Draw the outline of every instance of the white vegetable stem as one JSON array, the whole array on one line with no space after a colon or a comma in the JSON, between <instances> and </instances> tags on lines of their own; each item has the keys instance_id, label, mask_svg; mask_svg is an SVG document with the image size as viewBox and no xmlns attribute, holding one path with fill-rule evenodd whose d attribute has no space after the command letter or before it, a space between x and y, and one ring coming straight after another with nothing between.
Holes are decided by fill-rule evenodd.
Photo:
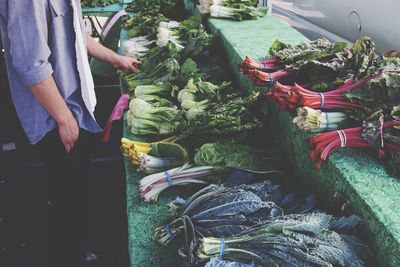
<instances>
[{"instance_id":1,"label":"white vegetable stem","mask_svg":"<svg viewBox=\"0 0 400 267\"><path fill-rule=\"evenodd\" d=\"M157 40L157 42L156 42L158 46L163 46L167 45L168 41L173 43L177 46L178 50L182 50L184 48L183 43L184 42L179 39L179 35L177 35L176 31L173 30L178 27L180 26L179 22L173 21L171 21L167 22L160 22L158 29Z\"/></svg>"},{"instance_id":2,"label":"white vegetable stem","mask_svg":"<svg viewBox=\"0 0 400 267\"><path fill-rule=\"evenodd\" d=\"M149 41L146 36L141 36L139 37L132 38L126 41L122 45L124 49L125 55L137 58L140 58L144 56L149 48L147 47L150 45L155 41Z\"/></svg>"},{"instance_id":3,"label":"white vegetable stem","mask_svg":"<svg viewBox=\"0 0 400 267\"><path fill-rule=\"evenodd\" d=\"M323 112L320 110L316 110L309 107L303 107L298 109L297 117L293 118L293 123L297 125L301 129L307 132L311 132L315 133L334 130L338 129L340 127L340 123L344 122L348 118L345 113L341 112Z\"/></svg>"},{"instance_id":4,"label":"white vegetable stem","mask_svg":"<svg viewBox=\"0 0 400 267\"><path fill-rule=\"evenodd\" d=\"M185 164L183 166L169 170L166 172L162 172L155 174L149 175L145 177L140 181L140 185L141 197L147 202L156 201L160 193L172 185L181 185L185 184L194 183L207 184L207 182L202 180L202 179L206 178L214 172L214 168L210 166L192 167L191 165ZM170 177L171 182L167 181Z\"/></svg>"},{"instance_id":5,"label":"white vegetable stem","mask_svg":"<svg viewBox=\"0 0 400 267\"><path fill-rule=\"evenodd\" d=\"M202 14L206 14L210 13L210 6L211 6L213 1L211 0L201 0L199 1L200 5L200 11Z\"/></svg>"},{"instance_id":6,"label":"white vegetable stem","mask_svg":"<svg viewBox=\"0 0 400 267\"><path fill-rule=\"evenodd\" d=\"M213 5L210 6L210 12L212 17L216 17L231 18L233 17L233 13L235 10L234 8L230 8L214 3L219 1L213 1Z\"/></svg>"}]
</instances>

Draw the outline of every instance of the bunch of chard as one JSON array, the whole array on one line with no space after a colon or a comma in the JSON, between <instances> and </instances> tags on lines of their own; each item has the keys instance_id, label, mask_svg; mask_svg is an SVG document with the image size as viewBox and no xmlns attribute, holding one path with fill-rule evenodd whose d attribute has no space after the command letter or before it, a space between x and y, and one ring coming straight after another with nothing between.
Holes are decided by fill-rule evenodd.
<instances>
[{"instance_id":1,"label":"bunch of chard","mask_svg":"<svg viewBox=\"0 0 400 267\"><path fill-rule=\"evenodd\" d=\"M172 138L167 138L162 140L158 142L154 142L150 143L136 141L130 140L126 138L122 138L121 141L121 152L124 156L129 158L134 165L139 165L139 156L141 155L145 155L149 154L150 151L153 150L152 154L154 155L156 150L157 152L160 148L159 144L162 143L164 144L160 147L165 147L164 143L169 145L173 143L169 143L176 141ZM181 156L176 158L184 159L184 155L181 154Z\"/></svg>"},{"instance_id":2,"label":"bunch of chard","mask_svg":"<svg viewBox=\"0 0 400 267\"><path fill-rule=\"evenodd\" d=\"M185 165L189 160L188 156L188 152L182 147L176 143L168 142L162 141L164 142L159 142L151 146L151 149L146 153L138 153L138 171L147 174L152 174L157 173Z\"/></svg>"},{"instance_id":3,"label":"bunch of chard","mask_svg":"<svg viewBox=\"0 0 400 267\"><path fill-rule=\"evenodd\" d=\"M381 120L368 120L364 122L363 127L362 135L365 140L378 151L378 153L386 165L389 173L397 177L400 177L400 133L398 124L395 124L394 126L385 128L382 126L386 123L383 122L384 117L382 113L380 116ZM396 106L392 112L392 116L396 118L399 123L400 106Z\"/></svg>"},{"instance_id":4,"label":"bunch of chard","mask_svg":"<svg viewBox=\"0 0 400 267\"><path fill-rule=\"evenodd\" d=\"M381 157L385 157L384 150L395 151L398 149L398 145L394 146L388 141L389 145L385 145L384 139L379 139L381 142L381 147L378 147L374 144L366 136L365 131L372 128L370 127L365 127L371 124L366 120L363 127L359 127L329 132L310 138L307 141L312 150L310 158L315 161L315 166L319 169L321 165L329 156L333 152L338 149L347 147L352 148L360 148L374 150L378 152ZM382 137L384 132L391 129L395 126L400 126L400 121L388 121L386 122L377 120L378 122L374 121L372 129L374 129L372 137ZM379 127L375 126L379 124Z\"/></svg>"},{"instance_id":5,"label":"bunch of chard","mask_svg":"<svg viewBox=\"0 0 400 267\"><path fill-rule=\"evenodd\" d=\"M297 116L293 119L293 123L297 125L298 128L304 131L309 132L316 133L335 130L340 129L344 126L348 124L349 119L346 113L342 112L324 112L319 109L314 109L307 107L299 108L297 112Z\"/></svg>"},{"instance_id":6,"label":"bunch of chard","mask_svg":"<svg viewBox=\"0 0 400 267\"><path fill-rule=\"evenodd\" d=\"M208 181L215 178L216 173L213 167L209 166L204 166L196 167L186 164L185 165L162 172L157 173L149 175L143 178L140 182L140 194L141 198L143 198L145 202L153 202L157 201L159 195L165 190L173 186L181 185L194 184L208 184Z\"/></svg>"},{"instance_id":7,"label":"bunch of chard","mask_svg":"<svg viewBox=\"0 0 400 267\"><path fill-rule=\"evenodd\" d=\"M335 54L341 54L346 52L347 44L339 42L333 43L329 42L328 40L323 38L324 39L318 39L314 41L301 43L297 45L290 45L278 40L274 41L269 50L270 58L259 61L254 60L247 56L244 61L239 64L239 70L245 74L250 70L259 70L269 72L273 71L277 69L281 69L299 62L304 62L310 60L315 60L319 61L323 59L325 60L333 58Z\"/></svg>"},{"instance_id":8,"label":"bunch of chard","mask_svg":"<svg viewBox=\"0 0 400 267\"><path fill-rule=\"evenodd\" d=\"M269 219L262 225L241 233L235 236L213 237L207 237L201 238L196 254L199 261L205 261L217 256L225 260L247 263L252 263L257 266L361 266L371 262L373 256L371 250L359 239L354 236L341 234L331 230L331 216L321 213L309 213L311 214L293 215L287 215Z\"/></svg>"}]
</instances>

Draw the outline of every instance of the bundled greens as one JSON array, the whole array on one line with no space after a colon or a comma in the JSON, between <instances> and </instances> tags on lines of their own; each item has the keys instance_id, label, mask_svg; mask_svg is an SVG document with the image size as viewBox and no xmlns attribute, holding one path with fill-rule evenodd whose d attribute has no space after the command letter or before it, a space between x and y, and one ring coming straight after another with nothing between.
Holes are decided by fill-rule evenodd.
<instances>
[{"instance_id":1,"label":"bundled greens","mask_svg":"<svg viewBox=\"0 0 400 267\"><path fill-rule=\"evenodd\" d=\"M205 144L195 153L194 160L196 165L207 166L212 166L217 169L237 169L259 173L281 173L273 168L273 163L280 159L280 154L277 150L267 149L265 150L252 148L248 146L231 143L208 143L210 144Z\"/></svg>"},{"instance_id":2,"label":"bundled greens","mask_svg":"<svg viewBox=\"0 0 400 267\"><path fill-rule=\"evenodd\" d=\"M234 140L238 141L245 138L249 131L262 127L262 122L256 117L260 111L259 93L251 93L250 95L243 98L238 95L233 95L225 102L215 106L203 113L199 114L195 121L188 121L188 125L176 134L177 142L192 147L197 147L208 142L227 141Z\"/></svg>"},{"instance_id":3,"label":"bundled greens","mask_svg":"<svg viewBox=\"0 0 400 267\"><path fill-rule=\"evenodd\" d=\"M258 1L256 0L200 0L200 9L202 13L209 13L213 17L227 18L231 19L240 20L257 19L257 18L265 16L268 10L265 8L256 8Z\"/></svg>"},{"instance_id":4,"label":"bundled greens","mask_svg":"<svg viewBox=\"0 0 400 267\"><path fill-rule=\"evenodd\" d=\"M151 150L147 153L139 153L138 158L138 171L148 174L158 173L164 171L181 166L189 162L187 151L184 148L177 144L164 142L159 142L151 147Z\"/></svg>"},{"instance_id":5,"label":"bundled greens","mask_svg":"<svg viewBox=\"0 0 400 267\"><path fill-rule=\"evenodd\" d=\"M306 106L302 108L298 108L297 115L298 116L293 119L293 123L297 125L298 128L304 131L309 132L315 133L340 129L349 124L350 119L348 117L346 113L342 112L324 112L319 109L313 109Z\"/></svg>"},{"instance_id":6,"label":"bundled greens","mask_svg":"<svg viewBox=\"0 0 400 267\"><path fill-rule=\"evenodd\" d=\"M178 50L184 50L183 53L184 56L189 57L195 56L201 52L205 47L209 46L212 42L212 35L210 35L205 31L203 26L201 23L201 17L193 16L188 19L180 22L173 21L165 22L160 22L158 29L157 39L157 44L160 46L165 46L168 42L172 42L176 46Z\"/></svg>"},{"instance_id":7,"label":"bundled greens","mask_svg":"<svg viewBox=\"0 0 400 267\"><path fill-rule=\"evenodd\" d=\"M160 149L156 148L158 144L163 143L162 149L163 151L168 150L164 148L166 144L170 145L174 145L172 142L175 140L171 138L167 138L158 142L149 143L130 140L126 138L121 138L121 151L124 156L129 158L134 165L139 165L139 155L149 154L149 153L154 147L156 152ZM174 151L173 157L180 159L184 162L186 162L186 150L182 150L178 147L174 147ZM151 153L155 153L154 151Z\"/></svg>"},{"instance_id":8,"label":"bundled greens","mask_svg":"<svg viewBox=\"0 0 400 267\"><path fill-rule=\"evenodd\" d=\"M276 218L272 218L263 225L259 226L235 236L222 238L206 237L200 239L200 244L196 254L201 261L205 261L215 256L220 256L227 260L247 262L254 262L255 266L364 266L366 262L371 262L371 253L367 246L360 240L353 236L342 235L330 230L329 231L331 216L321 213L313 213L301 215L288 215Z\"/></svg>"},{"instance_id":9,"label":"bundled greens","mask_svg":"<svg viewBox=\"0 0 400 267\"><path fill-rule=\"evenodd\" d=\"M141 197L147 202L153 202L157 201L159 195L163 191L170 187L178 185L197 184L207 184L209 179L210 180L214 179L215 172L213 167L207 166L194 167L190 165L186 164L184 165L173 169L158 173L152 174L143 178L140 182L140 193Z\"/></svg>"},{"instance_id":10,"label":"bundled greens","mask_svg":"<svg viewBox=\"0 0 400 267\"><path fill-rule=\"evenodd\" d=\"M219 256L221 260L234 261L245 264L253 263L257 266L351 266L361 266L369 260L370 252L367 246L355 237L348 235L361 220L356 216L337 218L321 213L307 213L313 210L315 203L303 204L309 201L310 196L303 200L296 199L292 194L284 196L279 185L274 184L267 180L261 183L245 184L229 187L222 185L211 185L199 191L185 201L178 199L169 205L177 218L164 227L157 228L155 232L156 239L162 244L166 245L181 235L184 236L184 248L180 249L180 254L188 258L191 263L198 261L206 261L212 257Z\"/></svg>"},{"instance_id":11,"label":"bundled greens","mask_svg":"<svg viewBox=\"0 0 400 267\"><path fill-rule=\"evenodd\" d=\"M157 32L159 24L163 21L168 21L162 14L152 14L134 13L129 19L125 21L124 26L128 31L129 38L144 36L150 41L157 40Z\"/></svg>"},{"instance_id":12,"label":"bundled greens","mask_svg":"<svg viewBox=\"0 0 400 267\"><path fill-rule=\"evenodd\" d=\"M179 91L177 95L177 99L185 112L187 120L195 120L198 115L208 110L215 105L221 100L221 93L230 86L230 82L225 82L219 86L213 84L209 82L202 81L201 79L196 80L191 78L183 89Z\"/></svg>"},{"instance_id":13,"label":"bundled greens","mask_svg":"<svg viewBox=\"0 0 400 267\"><path fill-rule=\"evenodd\" d=\"M179 128L183 126L184 121L181 119L180 112L175 105L175 107L162 107L153 105L140 98L136 98L131 100L127 114L127 123L133 133L137 135L149 135L153 134L158 135L170 135L176 132Z\"/></svg>"},{"instance_id":14,"label":"bundled greens","mask_svg":"<svg viewBox=\"0 0 400 267\"><path fill-rule=\"evenodd\" d=\"M146 36L138 36L140 37L135 37L128 40L124 42L122 46L124 50L124 55L132 57L142 59L149 49L150 45L154 42L153 41L149 41Z\"/></svg>"},{"instance_id":15,"label":"bundled greens","mask_svg":"<svg viewBox=\"0 0 400 267\"><path fill-rule=\"evenodd\" d=\"M250 185L241 185L233 187L226 187L222 185L211 185L201 190L192 196L178 208L178 218L172 222L166 227L157 228L155 234L157 240L164 245L168 244L174 237L184 233L190 238L186 242L186 253L190 252L188 248L190 243L195 242L198 237L209 236L213 236L218 237L235 235L249 229L253 226L258 225L263 223L271 217L275 217L283 213L282 209L274 203L282 201L282 196L279 187L268 181Z\"/></svg>"}]
</instances>

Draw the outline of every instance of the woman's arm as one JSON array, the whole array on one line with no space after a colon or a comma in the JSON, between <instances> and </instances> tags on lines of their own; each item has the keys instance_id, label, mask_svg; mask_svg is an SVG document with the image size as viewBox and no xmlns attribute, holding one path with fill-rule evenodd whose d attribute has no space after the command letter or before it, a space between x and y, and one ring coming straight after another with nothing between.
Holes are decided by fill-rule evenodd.
<instances>
[{"instance_id":1,"label":"woman's arm","mask_svg":"<svg viewBox=\"0 0 400 267\"><path fill-rule=\"evenodd\" d=\"M112 65L115 69L119 70L135 72L135 73L139 72L139 66L140 62L133 58L119 55L110 49L105 47L99 43L87 33L86 37L88 49L88 53L92 56L97 59L108 63Z\"/></svg>"},{"instance_id":2,"label":"woman's arm","mask_svg":"<svg viewBox=\"0 0 400 267\"><path fill-rule=\"evenodd\" d=\"M66 151L69 152L71 151L79 136L79 127L77 122L75 118L62 97L60 93L54 80L52 74L46 78L38 83L29 87L34 96L47 111L58 124L58 129L60 138L65 147Z\"/></svg>"}]
</instances>

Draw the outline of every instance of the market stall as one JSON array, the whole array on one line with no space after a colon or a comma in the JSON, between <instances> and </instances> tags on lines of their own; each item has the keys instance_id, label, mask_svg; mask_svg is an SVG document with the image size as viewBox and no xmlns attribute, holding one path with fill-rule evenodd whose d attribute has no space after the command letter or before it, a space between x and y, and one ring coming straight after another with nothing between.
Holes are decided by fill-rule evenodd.
<instances>
[{"instance_id":1,"label":"market stall","mask_svg":"<svg viewBox=\"0 0 400 267\"><path fill-rule=\"evenodd\" d=\"M309 159L310 150L305 139L315 135L299 130L293 122L293 113L283 111L275 104L268 104L268 113L264 122L265 128L262 136L252 144L258 143L263 147L272 145L281 151L286 168L281 169L289 175L289 180L298 191L313 193L318 198L318 207L324 207L339 214L349 215L354 212L362 218L361 236L373 249L379 262L386 266L398 266L400 262L399 254L392 252L400 250L399 224L400 220L398 213L400 185L397 179L389 174L381 162L375 157L367 155L363 150L343 149L332 154L318 171L314 166L314 162ZM141 190L141 179L150 174L138 171L138 164L128 150L130 145L140 147L144 143L162 140L171 135L143 134L133 131L133 127L140 128L142 122L136 120L137 126L125 112L123 137L129 140L125 149L125 165L126 169L129 240L129 249L131 260L131 266L179 266L188 260L179 256L178 250L184 242L179 238L167 246L160 245L155 236L155 229L160 226L162 231L166 231L166 236L171 239L175 238L168 223L173 216L166 205L178 197L178 200L186 199L202 188L196 185L182 186L173 186L168 168L162 168L163 178L171 187L162 192L158 199L151 199L153 203L144 203L144 194ZM254 86L248 77L239 72L238 66L247 56L256 59L268 58L268 50L277 38L288 46L309 42L306 38L289 26L272 17L261 16L256 20L235 21L212 18L205 18L204 23L222 48L226 63L226 70L234 74L233 80L244 92L274 90L271 85ZM153 83L143 74L140 78L130 77L122 77L122 94L131 93L131 99L140 99L141 95L136 95L136 89L143 92L145 86ZM185 0L187 11L200 16L201 9ZM123 29L121 35L121 44L131 37L139 37ZM187 44L172 38L170 31L167 36L168 41L178 46ZM224 241L218 240L218 253L221 258L224 254ZM338 134L343 145L345 136ZM149 29L135 29L141 33L145 32ZM346 265L344 259L342 263L334 262L330 263ZM166 29L171 30L173 26L169 23ZM138 1L136 8L142 2ZM131 148L138 153L144 153ZM132 84L127 83L131 78ZM124 48L121 53L127 52Z\"/></svg>"}]
</instances>

